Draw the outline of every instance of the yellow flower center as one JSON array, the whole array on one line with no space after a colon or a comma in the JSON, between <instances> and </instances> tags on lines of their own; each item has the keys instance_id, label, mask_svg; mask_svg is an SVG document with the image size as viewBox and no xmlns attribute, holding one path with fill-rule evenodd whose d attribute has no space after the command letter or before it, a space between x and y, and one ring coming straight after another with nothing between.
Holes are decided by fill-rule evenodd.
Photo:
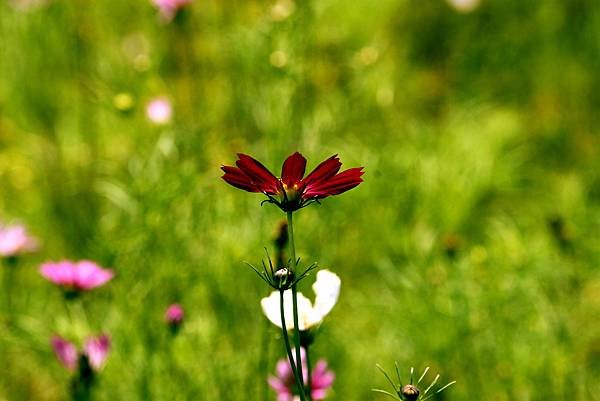
<instances>
[{"instance_id":1,"label":"yellow flower center","mask_svg":"<svg viewBox=\"0 0 600 401\"><path fill-rule=\"evenodd\" d=\"M283 183L282 184L282 188L283 186L284 193L281 194L281 197L282 201L288 200L286 201L291 202L292 202L297 200L299 196L299 188L298 184L294 184L293 186L288 186L287 184Z\"/></svg>"}]
</instances>

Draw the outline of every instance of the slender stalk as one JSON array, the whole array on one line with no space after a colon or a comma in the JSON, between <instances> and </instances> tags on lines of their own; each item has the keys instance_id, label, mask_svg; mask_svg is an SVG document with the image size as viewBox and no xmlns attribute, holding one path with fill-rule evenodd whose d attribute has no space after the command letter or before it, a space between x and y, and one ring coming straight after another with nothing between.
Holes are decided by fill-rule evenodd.
<instances>
[{"instance_id":1,"label":"slender stalk","mask_svg":"<svg viewBox=\"0 0 600 401\"><path fill-rule=\"evenodd\" d=\"M72 401L86 401L90 400L91 396L91 389L84 384L79 384L79 378L74 378L71 385L72 389L71 391Z\"/></svg>"},{"instance_id":2,"label":"slender stalk","mask_svg":"<svg viewBox=\"0 0 600 401\"><path fill-rule=\"evenodd\" d=\"M295 345L296 361L298 361L298 366L302 366L301 354L300 333L299 328L298 330L299 324L298 310L297 301L297 289L296 284L293 284L292 289L293 312L294 330L294 341ZM302 388L304 392L304 381L302 369L298 369L299 380L302 384Z\"/></svg>"},{"instance_id":3,"label":"slender stalk","mask_svg":"<svg viewBox=\"0 0 600 401\"><path fill-rule=\"evenodd\" d=\"M307 343L304 348L305 348L306 357L305 361L307 368L307 394L306 394L309 401L312 401L312 369L310 359L310 352L309 347L310 349L308 342Z\"/></svg>"},{"instance_id":4,"label":"slender stalk","mask_svg":"<svg viewBox=\"0 0 600 401\"><path fill-rule=\"evenodd\" d=\"M297 290L297 286L294 282L292 286L293 318L294 326L294 337L297 365L301 369L297 369L299 381L302 385L299 391L302 393L305 391L302 368L302 364L300 346L300 341L299 320L298 313ZM295 244L293 226L293 215L291 211L287 211L288 228L290 249L290 253L292 260L292 271L295 275L297 268L297 261L295 249Z\"/></svg>"},{"instance_id":5,"label":"slender stalk","mask_svg":"<svg viewBox=\"0 0 600 401\"><path fill-rule=\"evenodd\" d=\"M297 365L294 360L290 344L285 320L284 305L284 291L280 289L280 311L282 327L282 331L285 345L290 365L292 369L297 385L300 396L302 401L306 401L303 384L301 377L298 373Z\"/></svg>"}]
</instances>

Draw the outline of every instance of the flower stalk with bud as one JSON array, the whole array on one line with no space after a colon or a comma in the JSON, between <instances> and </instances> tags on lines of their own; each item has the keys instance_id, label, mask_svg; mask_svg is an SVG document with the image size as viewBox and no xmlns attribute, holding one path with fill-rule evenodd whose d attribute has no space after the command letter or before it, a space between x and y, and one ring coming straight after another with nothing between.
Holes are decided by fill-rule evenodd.
<instances>
[{"instance_id":1,"label":"flower stalk with bud","mask_svg":"<svg viewBox=\"0 0 600 401\"><path fill-rule=\"evenodd\" d=\"M272 294L279 310L279 321L288 355L288 360L296 381L301 401L311 400L311 378L309 365L306 375L303 374L303 359L301 353L301 333L302 329L299 311L299 300L303 299L298 292L297 285L316 265L311 265L303 273L298 274L298 260L295 246L293 212L315 203L326 197L343 193L362 183L363 167L353 168L340 172L342 164L336 154L321 163L305 177L306 160L300 153L296 152L287 158L283 164L280 179L257 160L245 154L239 154L235 166L222 166L224 180L232 186L249 192L262 193L267 197L261 204L268 203L274 204L286 213L290 258L288 265L273 267L269 258L269 272L263 262L262 272L252 266L259 276L278 292ZM292 315L295 355L293 355L288 335L285 302L291 295ZM309 390L305 392L304 375L308 378ZM273 321L272 316L266 315ZM270 312L276 308L269 308Z\"/></svg>"}]
</instances>

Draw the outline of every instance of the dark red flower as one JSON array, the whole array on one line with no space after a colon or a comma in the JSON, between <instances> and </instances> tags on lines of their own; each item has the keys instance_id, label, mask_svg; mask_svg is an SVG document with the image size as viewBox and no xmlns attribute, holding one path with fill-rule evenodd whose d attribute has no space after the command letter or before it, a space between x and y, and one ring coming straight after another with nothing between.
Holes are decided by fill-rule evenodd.
<instances>
[{"instance_id":1,"label":"dark red flower","mask_svg":"<svg viewBox=\"0 0 600 401\"><path fill-rule=\"evenodd\" d=\"M293 211L331 195L338 195L355 187L362 182L363 167L353 168L339 172L342 165L337 155L332 156L320 164L310 173L305 177L306 160L300 153L296 152L286 159L282 167L281 178L277 178L260 162L245 154L238 154L237 167L231 166L221 166L225 174L222 177L226 182L240 189L250 192L261 192L268 197L267 201L275 204L285 211Z\"/></svg>"}]
</instances>

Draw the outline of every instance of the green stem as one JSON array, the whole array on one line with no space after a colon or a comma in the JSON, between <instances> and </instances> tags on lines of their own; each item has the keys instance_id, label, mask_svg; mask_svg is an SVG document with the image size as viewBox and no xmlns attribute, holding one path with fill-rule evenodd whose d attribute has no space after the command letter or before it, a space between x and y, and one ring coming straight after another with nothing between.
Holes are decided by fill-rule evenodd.
<instances>
[{"instance_id":1,"label":"green stem","mask_svg":"<svg viewBox=\"0 0 600 401\"><path fill-rule=\"evenodd\" d=\"M309 353L309 346L308 342L307 342L304 348L305 348L305 352L306 356L305 361L307 368L307 396L310 401L312 401L312 378L311 376L312 372L311 365Z\"/></svg>"},{"instance_id":2,"label":"green stem","mask_svg":"<svg viewBox=\"0 0 600 401\"><path fill-rule=\"evenodd\" d=\"M71 397L73 401L87 401L91 400L92 393L92 382L88 379L82 378L80 374L72 379L71 386Z\"/></svg>"},{"instance_id":3,"label":"green stem","mask_svg":"<svg viewBox=\"0 0 600 401\"><path fill-rule=\"evenodd\" d=\"M299 321L297 299L297 289L296 284L293 284L292 289L293 312L294 330L294 339L295 347L296 359L298 366L302 366L301 353L300 335L299 326ZM299 380L302 384L302 388L304 391L304 382L302 369L298 369Z\"/></svg>"},{"instance_id":4,"label":"green stem","mask_svg":"<svg viewBox=\"0 0 600 401\"><path fill-rule=\"evenodd\" d=\"M297 371L299 382L301 385L299 391L302 395L304 400L307 397L303 394L305 390L303 377L302 366L299 323L297 293L297 286L294 282L292 286L293 318L294 326L294 337L296 357L296 364L300 367ZM297 266L297 261L295 249L295 245L293 225L293 215L291 211L287 211L288 228L290 249L290 253L292 260L292 264L291 269L294 274L296 274Z\"/></svg>"},{"instance_id":5,"label":"green stem","mask_svg":"<svg viewBox=\"0 0 600 401\"><path fill-rule=\"evenodd\" d=\"M287 354L288 356L289 362L293 372L301 399L301 401L306 401L303 389L303 384L301 379L301 375L298 374L297 366L294 360L290 344L285 320L284 305L284 291L280 289L280 311L282 327L282 331Z\"/></svg>"}]
</instances>

